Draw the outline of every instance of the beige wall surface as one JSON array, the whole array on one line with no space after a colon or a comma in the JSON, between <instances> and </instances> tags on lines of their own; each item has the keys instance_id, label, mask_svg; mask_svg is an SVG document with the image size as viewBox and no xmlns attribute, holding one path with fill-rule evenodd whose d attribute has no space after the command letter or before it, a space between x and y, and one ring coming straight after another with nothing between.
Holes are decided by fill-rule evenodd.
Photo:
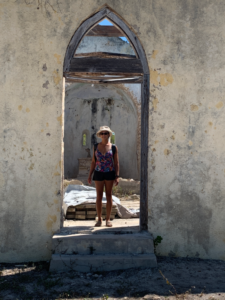
<instances>
[{"instance_id":1,"label":"beige wall surface","mask_svg":"<svg viewBox=\"0 0 225 300\"><path fill-rule=\"evenodd\" d=\"M146 54L151 72L150 124L149 141L149 227L154 236L161 235L163 240L157 251L164 255L196 256L225 259L224 251L225 239L225 204L224 130L225 122L224 114L225 36L225 1L189 0L108 0L64 0L0 0L0 64L1 68L0 79L1 130L0 177L0 261L10 262L49 259L51 252L51 236L60 226L60 181L63 73L63 61L68 43L81 22L106 3L125 19L140 39Z\"/></svg>"}]
</instances>

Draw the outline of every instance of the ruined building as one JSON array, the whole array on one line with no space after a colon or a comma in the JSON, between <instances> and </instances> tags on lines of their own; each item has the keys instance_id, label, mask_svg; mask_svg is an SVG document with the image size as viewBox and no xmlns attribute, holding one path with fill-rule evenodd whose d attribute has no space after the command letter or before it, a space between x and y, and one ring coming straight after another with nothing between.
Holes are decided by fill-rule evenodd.
<instances>
[{"instance_id":1,"label":"ruined building","mask_svg":"<svg viewBox=\"0 0 225 300\"><path fill-rule=\"evenodd\" d=\"M134 167L123 167L124 176L128 178L131 173L133 178L141 180L141 207L140 228L164 239L157 249L161 255L184 256L219 259L224 259L225 198L224 181L225 176L224 157L224 86L225 10L224 1L197 1L175 0L166 1L144 0L88 0L60 1L50 0L10 1L0 0L0 63L1 67L0 82L1 97L0 204L0 262L34 261L51 259L51 236L61 228L62 180L64 173L64 146L67 146L65 154L78 144L82 145L82 137L85 133L91 148L93 131L102 124L91 118L98 114L110 118L109 110L115 109L115 114L123 113L118 123L113 119L111 123L116 135L116 143L123 143L121 135L126 134L125 142L136 147L129 146ZM115 84L101 85L102 80L108 82L115 79L100 78L97 83L86 88L83 82L65 86L74 69L78 80L82 81L86 73L79 57L74 57L74 51L87 42L82 39L95 23L106 17L125 33L136 53L126 53L126 59L119 57L121 64L112 63L111 69L123 70L125 83L138 82L140 90L132 90ZM87 116L85 109L98 111L87 117L91 127L80 129L79 118ZM68 131L64 132L65 126L71 126L71 134L76 145L68 146ZM65 161L65 176L76 176ZM69 108L79 111L76 122L71 118ZM71 107L64 104L74 97L78 100ZM121 145L122 159L128 165ZM107 56L108 62L115 62L115 58ZM128 78L132 70L137 72ZM129 117L133 121L127 126ZM68 118L64 125L66 113Z\"/></svg>"}]
</instances>

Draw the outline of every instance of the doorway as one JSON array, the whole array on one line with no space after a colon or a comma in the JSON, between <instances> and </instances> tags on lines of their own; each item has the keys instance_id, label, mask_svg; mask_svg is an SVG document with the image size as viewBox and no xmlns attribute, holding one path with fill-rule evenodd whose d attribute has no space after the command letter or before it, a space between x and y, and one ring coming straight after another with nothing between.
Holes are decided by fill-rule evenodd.
<instances>
[{"instance_id":1,"label":"doorway","mask_svg":"<svg viewBox=\"0 0 225 300\"><path fill-rule=\"evenodd\" d=\"M139 149L132 148L131 155L135 152L137 164L137 171L135 177L139 177L140 195L140 230L148 230L148 130L149 100L149 71L146 58L144 52L138 39L122 19L107 7L105 7L88 19L84 21L75 33L71 40L67 50L64 62L64 75L66 83L66 94L67 100L76 90L76 97L79 98L82 105L77 102L70 112L71 107L65 107L65 128L68 123L73 123L70 128L79 127L79 120L74 120L73 116L78 114L78 119L82 116L75 110L84 111L82 119L86 116L88 122L91 118L85 115L85 109L89 106L92 112L91 126L83 127L79 133L79 138L71 138L81 149L90 151L95 141L94 137L99 125L93 115L100 109L102 116L106 118L109 116L109 124L116 120L112 116L112 106L116 108L124 105L109 95L113 90L120 94L125 87L129 92L129 86L139 86L140 93L139 124L131 128L129 141L131 141L136 131L140 130L140 143L134 143ZM65 176L71 177L74 170L66 161L66 157L71 157L73 151L73 147L68 145L69 138L66 136L73 136L73 130L65 131L64 141L65 150L64 154L65 166ZM105 97L90 98L88 95L96 91ZM79 165L75 173L79 181ZM117 133L113 138L117 144ZM104 25L106 21L113 25ZM110 115L107 111L107 105L110 109ZM130 109L129 114L133 110L130 104ZM98 43L93 41L98 39ZM128 94L126 90L123 94ZM115 115L118 115L119 109ZM81 164L85 164L82 160Z\"/></svg>"}]
</instances>

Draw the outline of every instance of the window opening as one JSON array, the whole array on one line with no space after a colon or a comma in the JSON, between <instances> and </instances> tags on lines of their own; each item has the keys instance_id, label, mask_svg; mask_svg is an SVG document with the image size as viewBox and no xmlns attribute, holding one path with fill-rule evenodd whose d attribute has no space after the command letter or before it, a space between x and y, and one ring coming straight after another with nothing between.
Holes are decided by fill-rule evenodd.
<instances>
[{"instance_id":1,"label":"window opening","mask_svg":"<svg viewBox=\"0 0 225 300\"><path fill-rule=\"evenodd\" d=\"M86 129L82 131L82 138L81 140L82 148L86 148L84 149L89 148L89 150L91 146L90 141L90 134L89 130Z\"/></svg>"},{"instance_id":2,"label":"window opening","mask_svg":"<svg viewBox=\"0 0 225 300\"><path fill-rule=\"evenodd\" d=\"M83 134L83 146L86 146L86 134Z\"/></svg>"},{"instance_id":3,"label":"window opening","mask_svg":"<svg viewBox=\"0 0 225 300\"><path fill-rule=\"evenodd\" d=\"M100 22L99 23L100 26L114 26L109 20L105 18L106 19L104 19ZM121 36L118 38L122 39L122 40L127 42L128 43L129 43L128 39L124 36Z\"/></svg>"},{"instance_id":4,"label":"window opening","mask_svg":"<svg viewBox=\"0 0 225 300\"><path fill-rule=\"evenodd\" d=\"M112 53L119 54L136 56L135 52L131 44L128 39L122 31L106 18L105 18L94 26L88 32L84 37L76 50L74 57L76 57L82 54L92 54L94 53L103 55L103 53L107 54Z\"/></svg>"},{"instance_id":5,"label":"window opening","mask_svg":"<svg viewBox=\"0 0 225 300\"><path fill-rule=\"evenodd\" d=\"M115 133L113 131L111 138L111 143L114 144L115 144Z\"/></svg>"}]
</instances>

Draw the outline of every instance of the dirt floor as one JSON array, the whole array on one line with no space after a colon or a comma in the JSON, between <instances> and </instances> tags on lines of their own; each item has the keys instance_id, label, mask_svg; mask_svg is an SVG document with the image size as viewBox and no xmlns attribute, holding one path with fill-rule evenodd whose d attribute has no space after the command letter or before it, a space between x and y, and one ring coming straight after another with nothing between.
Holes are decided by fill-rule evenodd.
<instances>
[{"instance_id":1,"label":"dirt floor","mask_svg":"<svg viewBox=\"0 0 225 300\"><path fill-rule=\"evenodd\" d=\"M186 258L162 257L158 257L158 267L153 269L132 269L124 271L120 271L102 272L85 274L71 271L67 273L48 273L49 263L45 262L22 264L0 264L0 299L8 300L11 299L70 299L101 299L105 300L118 299L144 299L148 300L171 299L209 299L207 300L225 299L225 262L216 260L206 260Z\"/></svg>"}]
</instances>

